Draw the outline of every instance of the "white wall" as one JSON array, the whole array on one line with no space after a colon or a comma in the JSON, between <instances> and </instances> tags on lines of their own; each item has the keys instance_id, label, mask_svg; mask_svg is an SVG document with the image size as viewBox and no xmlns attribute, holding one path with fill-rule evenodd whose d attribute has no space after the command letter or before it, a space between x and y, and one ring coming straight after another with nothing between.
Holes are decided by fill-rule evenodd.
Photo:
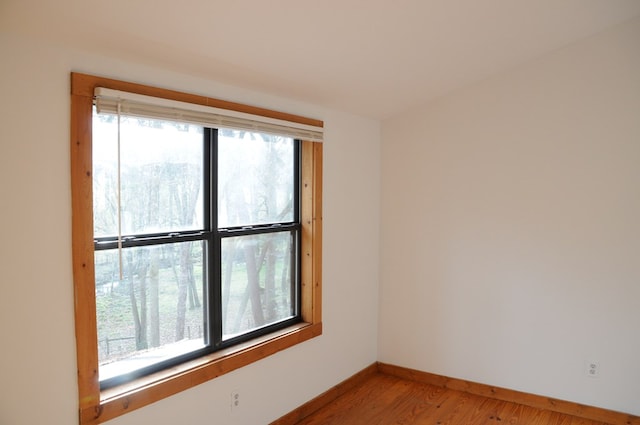
<instances>
[{"instance_id":1,"label":"white wall","mask_svg":"<svg viewBox=\"0 0 640 425\"><path fill-rule=\"evenodd\" d=\"M324 335L210 382L111 421L115 424L266 424L376 361L377 345L378 270L370 265L378 263L380 125L373 121L184 75L107 57L68 50L41 40L31 40L0 33L0 194L1 242L0 327L2 338L0 354L0 425L77 424L77 399L72 280L69 139L69 72L74 70L216 97L324 119L327 139L324 150ZM240 390L243 408L230 415L230 391Z\"/></svg>"},{"instance_id":2,"label":"white wall","mask_svg":"<svg viewBox=\"0 0 640 425\"><path fill-rule=\"evenodd\" d=\"M453 93L421 109L382 123L382 210L379 360L448 376L545 395L640 415L640 19L623 25L497 77ZM600 361L600 378L586 377L585 362Z\"/></svg>"}]
</instances>

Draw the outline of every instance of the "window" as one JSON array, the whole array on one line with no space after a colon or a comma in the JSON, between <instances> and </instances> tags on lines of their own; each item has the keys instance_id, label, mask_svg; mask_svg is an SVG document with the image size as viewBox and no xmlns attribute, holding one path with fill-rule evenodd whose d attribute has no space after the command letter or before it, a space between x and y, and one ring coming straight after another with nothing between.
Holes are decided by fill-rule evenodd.
<instances>
[{"instance_id":1,"label":"window","mask_svg":"<svg viewBox=\"0 0 640 425\"><path fill-rule=\"evenodd\" d=\"M73 73L71 127L74 271L80 423L102 422L230 371L320 334L321 330L321 188L322 144L301 140L291 135L309 134L309 127L322 127L319 121L252 107L108 79ZM132 97L130 102L113 101L113 90L125 91ZM176 112L174 103L189 110Z\"/></svg>"}]
</instances>

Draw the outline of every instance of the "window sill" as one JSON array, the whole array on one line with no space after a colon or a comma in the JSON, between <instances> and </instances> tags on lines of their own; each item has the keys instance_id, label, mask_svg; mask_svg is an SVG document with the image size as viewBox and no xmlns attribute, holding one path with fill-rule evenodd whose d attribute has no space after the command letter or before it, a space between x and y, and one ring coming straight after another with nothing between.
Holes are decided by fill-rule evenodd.
<instances>
[{"instance_id":1,"label":"window sill","mask_svg":"<svg viewBox=\"0 0 640 425\"><path fill-rule=\"evenodd\" d=\"M103 422L167 397L247 365L322 334L322 324L300 323L243 344L237 345L160 372L100 392L100 400L98 405L94 407L89 407L80 411L80 424L95 424Z\"/></svg>"}]
</instances>

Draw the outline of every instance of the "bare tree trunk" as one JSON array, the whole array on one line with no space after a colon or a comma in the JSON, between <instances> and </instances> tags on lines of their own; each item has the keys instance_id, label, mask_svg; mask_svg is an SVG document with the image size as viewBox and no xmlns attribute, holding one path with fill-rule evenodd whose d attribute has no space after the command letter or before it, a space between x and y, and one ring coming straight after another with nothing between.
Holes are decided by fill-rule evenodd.
<instances>
[{"instance_id":1,"label":"bare tree trunk","mask_svg":"<svg viewBox=\"0 0 640 425\"><path fill-rule=\"evenodd\" d=\"M147 275L148 265L145 266L139 276L140 280L140 320L140 324L141 332L140 330L141 344L144 349L148 348L147 329Z\"/></svg>"},{"instance_id":2,"label":"bare tree trunk","mask_svg":"<svg viewBox=\"0 0 640 425\"><path fill-rule=\"evenodd\" d=\"M266 241L263 248L263 259L260 264L265 264L264 283L265 288L264 301L266 316L268 321L271 322L276 319L276 287L275 283L276 277L276 263L277 257L276 246L274 246L272 236L266 234ZM274 143L267 143L268 149L267 173L264 177L265 189L266 197L265 202L270 216L276 212L277 206L277 199L276 186L271 179L279 174L276 166L278 158L277 150ZM277 219L281 220L282 215Z\"/></svg>"},{"instance_id":3,"label":"bare tree trunk","mask_svg":"<svg viewBox=\"0 0 640 425\"><path fill-rule=\"evenodd\" d=\"M148 348L146 333L146 308L138 309L138 304L135 292L135 273L131 258L130 256L129 261L129 266L128 268L130 272L129 281L129 293L134 323L135 333L136 349L140 350ZM138 276L145 276L147 267L146 262L142 260L137 263L139 265L138 270ZM141 278L140 292L141 304L145 292L142 281L145 278Z\"/></svg>"},{"instance_id":4,"label":"bare tree trunk","mask_svg":"<svg viewBox=\"0 0 640 425\"><path fill-rule=\"evenodd\" d=\"M179 341L185 338L186 310L186 302L189 295L191 308L200 304L197 296L193 266L191 259L191 243L179 243L179 252L180 272L177 279L178 285L178 292L176 310L176 325L175 340ZM199 184L183 185L180 191L175 191L173 199L178 207L180 224L185 225L192 222L194 212L199 190ZM192 167L188 164L178 164L175 171L182 176L188 176L199 175L200 171L196 168ZM190 179L188 178L184 181L191 182L198 182L198 179Z\"/></svg>"},{"instance_id":5,"label":"bare tree trunk","mask_svg":"<svg viewBox=\"0 0 640 425\"><path fill-rule=\"evenodd\" d=\"M197 291L195 279L191 282L189 282L188 291L189 309L193 309L201 307L201 304Z\"/></svg>"},{"instance_id":6,"label":"bare tree trunk","mask_svg":"<svg viewBox=\"0 0 640 425\"><path fill-rule=\"evenodd\" d=\"M178 341L184 339L185 335L186 303L188 288L193 277L192 265L190 259L190 244L184 243L180 245L180 272L178 280L177 314L176 321L176 327L175 340Z\"/></svg>"},{"instance_id":7,"label":"bare tree trunk","mask_svg":"<svg viewBox=\"0 0 640 425\"><path fill-rule=\"evenodd\" d=\"M237 333L240 329L242 317L243 317L249 300L249 294L250 290L248 285L247 285L244 292L238 308L232 330L231 329L230 333Z\"/></svg>"},{"instance_id":8,"label":"bare tree trunk","mask_svg":"<svg viewBox=\"0 0 640 425\"><path fill-rule=\"evenodd\" d=\"M225 247L226 249L223 257L224 261L222 268L224 278L222 282L222 307L223 319L222 317L223 327L226 323L226 316L229 310L229 304L231 288L231 281L233 272L233 268L236 251L237 241L231 239L230 242L225 243Z\"/></svg>"},{"instance_id":9,"label":"bare tree trunk","mask_svg":"<svg viewBox=\"0 0 640 425\"><path fill-rule=\"evenodd\" d=\"M148 252L149 276L149 301L150 317L149 330L150 346L155 347L160 346L160 325L159 302L159 248L155 247L150 247ZM147 223L157 223L160 212L160 177L162 170L157 166L153 166L148 171L153 178L150 181L150 187L147 187L148 205ZM143 305L146 313L147 305L146 296Z\"/></svg>"},{"instance_id":10,"label":"bare tree trunk","mask_svg":"<svg viewBox=\"0 0 640 425\"><path fill-rule=\"evenodd\" d=\"M291 275L292 251L291 253L293 244L292 236L290 235L287 242L286 249L284 257L285 259L282 270L280 287L281 294L285 294L290 293L291 289L292 276ZM292 314L291 306L281 306L289 309L286 313L282 312L280 314Z\"/></svg>"},{"instance_id":11,"label":"bare tree trunk","mask_svg":"<svg viewBox=\"0 0 640 425\"><path fill-rule=\"evenodd\" d=\"M247 275L247 286L251 303L253 317L255 326L262 326L265 322L262 307L259 280L259 271L256 262L256 253L255 244L247 243L244 247L245 260Z\"/></svg>"},{"instance_id":12,"label":"bare tree trunk","mask_svg":"<svg viewBox=\"0 0 640 425\"><path fill-rule=\"evenodd\" d=\"M256 253L255 244L251 242L244 244L244 250L247 278L248 281L235 318L235 322L233 328L235 332L239 331L242 319L248 303L250 299L252 303L252 310L255 326L260 326L266 322L264 318L264 313L262 309L263 304L262 299L261 288L259 284L259 277L265 260L269 255L273 248L272 240L268 240L260 253L258 260L255 259ZM275 277L274 277L272 286L275 286ZM250 260L246 259L248 255L252 258ZM254 242L258 243L257 237Z\"/></svg>"},{"instance_id":13,"label":"bare tree trunk","mask_svg":"<svg viewBox=\"0 0 640 425\"><path fill-rule=\"evenodd\" d=\"M272 248L266 256L265 285L265 303L267 319L270 323L276 319L276 287L275 282L276 266L277 254Z\"/></svg>"},{"instance_id":14,"label":"bare tree trunk","mask_svg":"<svg viewBox=\"0 0 640 425\"><path fill-rule=\"evenodd\" d=\"M149 277L149 320L150 324L149 333L149 345L152 347L156 347L160 346L160 326L159 303L159 249L153 248L151 256L151 261Z\"/></svg>"}]
</instances>

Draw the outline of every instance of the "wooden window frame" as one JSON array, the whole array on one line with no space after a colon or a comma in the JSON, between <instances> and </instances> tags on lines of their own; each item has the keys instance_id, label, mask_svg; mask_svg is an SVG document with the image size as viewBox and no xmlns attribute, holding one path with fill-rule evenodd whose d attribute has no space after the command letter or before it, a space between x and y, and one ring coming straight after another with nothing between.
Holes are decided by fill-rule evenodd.
<instances>
[{"instance_id":1,"label":"wooden window frame","mask_svg":"<svg viewBox=\"0 0 640 425\"><path fill-rule=\"evenodd\" d=\"M77 353L79 402L79 423L83 425L101 423L217 377L322 334L321 308L322 248L322 143L302 141L300 198L301 238L301 309L302 322L279 331L216 352L159 372L101 391L99 383L94 260L92 174L92 112L94 89L100 87L242 112L304 124L322 127L323 121L222 100L134 83L78 73L71 73L71 129L70 134L72 209L72 241L76 345Z\"/></svg>"}]
</instances>

